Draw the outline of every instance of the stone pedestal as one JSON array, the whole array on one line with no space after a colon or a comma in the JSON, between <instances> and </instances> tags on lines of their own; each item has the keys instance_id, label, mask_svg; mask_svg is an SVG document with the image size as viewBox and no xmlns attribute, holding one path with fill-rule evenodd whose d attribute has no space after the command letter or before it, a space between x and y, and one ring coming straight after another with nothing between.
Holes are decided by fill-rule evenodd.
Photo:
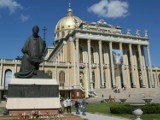
<instances>
[{"instance_id":1,"label":"stone pedestal","mask_svg":"<svg viewBox=\"0 0 160 120\"><path fill-rule=\"evenodd\" d=\"M20 113L31 114L32 111L37 111L42 113L40 114L51 113L58 113L58 110L61 106L59 96L59 87L55 79L12 79L11 82L8 87L8 98L7 102L6 107L9 111L9 114L18 114Z\"/></svg>"},{"instance_id":2,"label":"stone pedestal","mask_svg":"<svg viewBox=\"0 0 160 120\"><path fill-rule=\"evenodd\" d=\"M130 104L133 108L133 112L132 113L134 116L134 120L143 120L140 118L143 113L144 112L140 109L146 104Z\"/></svg>"}]
</instances>

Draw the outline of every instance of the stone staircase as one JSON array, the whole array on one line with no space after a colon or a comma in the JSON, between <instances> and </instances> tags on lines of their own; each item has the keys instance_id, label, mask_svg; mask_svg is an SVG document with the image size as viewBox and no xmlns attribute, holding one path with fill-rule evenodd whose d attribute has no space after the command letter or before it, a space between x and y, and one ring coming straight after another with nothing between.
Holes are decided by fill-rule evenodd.
<instances>
[{"instance_id":1,"label":"stone staircase","mask_svg":"<svg viewBox=\"0 0 160 120\"><path fill-rule=\"evenodd\" d=\"M109 99L109 95L110 96L115 99L116 102L120 102L119 98L120 99L127 99L127 102L144 102L143 98L151 98L152 100L152 102L156 103L160 103L160 88L130 88L129 90L129 88L125 90L124 89L120 89L116 91L117 90L109 89L94 89L94 93L95 92L97 96L94 98L92 98L91 102L94 101L92 102L100 101L104 99Z\"/></svg>"}]
</instances>

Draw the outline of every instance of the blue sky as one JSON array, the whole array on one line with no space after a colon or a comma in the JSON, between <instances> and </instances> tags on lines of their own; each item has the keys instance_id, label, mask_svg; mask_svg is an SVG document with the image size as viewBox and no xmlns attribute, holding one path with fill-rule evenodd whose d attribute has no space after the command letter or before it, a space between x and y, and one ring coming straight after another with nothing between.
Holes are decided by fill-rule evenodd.
<instances>
[{"instance_id":1,"label":"blue sky","mask_svg":"<svg viewBox=\"0 0 160 120\"><path fill-rule=\"evenodd\" d=\"M99 19L103 19L109 24L121 26L123 29L123 33L126 33L127 28L131 29L131 34L135 34L136 29L139 29L141 35L144 35L144 30L147 29L148 31L150 42L150 48L152 64L154 66L160 66L160 55L156 53L159 52L160 40L160 29L159 31L160 23L160 14L159 16L160 10L159 6L160 4L160 0L0 0L0 42L1 40L0 47L0 59L13 59L17 56L22 56L21 49L27 38L32 34L31 30L34 25L38 25L41 29L39 35L43 37L43 32L42 30L43 26L47 26L46 38L46 42L47 46L52 46L54 38L54 30L57 23L62 17L66 16L69 4L70 1L71 7L73 11L75 16L78 16L81 20L91 22L95 22L99 20Z\"/></svg>"}]
</instances>

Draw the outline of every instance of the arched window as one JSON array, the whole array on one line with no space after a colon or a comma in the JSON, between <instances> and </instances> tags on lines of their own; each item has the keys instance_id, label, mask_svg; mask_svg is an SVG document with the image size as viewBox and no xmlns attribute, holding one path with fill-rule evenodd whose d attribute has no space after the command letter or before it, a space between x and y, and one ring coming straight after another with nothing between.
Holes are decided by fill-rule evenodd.
<instances>
[{"instance_id":1,"label":"arched window","mask_svg":"<svg viewBox=\"0 0 160 120\"><path fill-rule=\"evenodd\" d=\"M59 38L59 31L57 34L57 38Z\"/></svg>"},{"instance_id":2,"label":"arched window","mask_svg":"<svg viewBox=\"0 0 160 120\"><path fill-rule=\"evenodd\" d=\"M83 63L83 51L82 47L79 47L79 62L82 63Z\"/></svg>"},{"instance_id":3,"label":"arched window","mask_svg":"<svg viewBox=\"0 0 160 120\"><path fill-rule=\"evenodd\" d=\"M65 35L65 32L63 30L62 32L62 37L66 36Z\"/></svg>"},{"instance_id":4,"label":"arched window","mask_svg":"<svg viewBox=\"0 0 160 120\"><path fill-rule=\"evenodd\" d=\"M8 89L8 85L11 81L12 75L12 71L9 69L5 71L4 86L5 87L3 88Z\"/></svg>"},{"instance_id":5,"label":"arched window","mask_svg":"<svg viewBox=\"0 0 160 120\"><path fill-rule=\"evenodd\" d=\"M81 70L80 72L80 83L83 87L84 85L84 74Z\"/></svg>"},{"instance_id":6,"label":"arched window","mask_svg":"<svg viewBox=\"0 0 160 120\"><path fill-rule=\"evenodd\" d=\"M51 77L52 79L52 72L53 71L49 70L47 72L50 78Z\"/></svg>"},{"instance_id":7,"label":"arched window","mask_svg":"<svg viewBox=\"0 0 160 120\"><path fill-rule=\"evenodd\" d=\"M59 74L59 85L63 87L64 87L65 79L65 72L64 71L60 71Z\"/></svg>"},{"instance_id":8,"label":"arched window","mask_svg":"<svg viewBox=\"0 0 160 120\"><path fill-rule=\"evenodd\" d=\"M94 63L94 52L92 47L91 50L91 63Z\"/></svg>"},{"instance_id":9,"label":"arched window","mask_svg":"<svg viewBox=\"0 0 160 120\"><path fill-rule=\"evenodd\" d=\"M95 74L93 70L92 75L93 87L95 90Z\"/></svg>"}]
</instances>

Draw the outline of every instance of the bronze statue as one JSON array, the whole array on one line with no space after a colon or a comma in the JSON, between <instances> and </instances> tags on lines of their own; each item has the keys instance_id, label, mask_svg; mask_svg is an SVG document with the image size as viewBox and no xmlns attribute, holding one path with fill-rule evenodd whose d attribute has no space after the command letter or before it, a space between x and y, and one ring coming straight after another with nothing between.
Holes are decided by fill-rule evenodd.
<instances>
[{"instance_id":1,"label":"bronze statue","mask_svg":"<svg viewBox=\"0 0 160 120\"><path fill-rule=\"evenodd\" d=\"M24 43L24 47L22 49L23 56L22 58L20 70L19 72L15 73L15 77L20 78L28 78L32 77L32 76L37 74L37 70L39 70L39 64L42 63L43 59L43 54L46 47L45 41L43 40L42 39L38 34L39 30L39 27L38 26L34 26L32 30L33 31L33 35L29 37L25 44Z\"/></svg>"}]
</instances>

